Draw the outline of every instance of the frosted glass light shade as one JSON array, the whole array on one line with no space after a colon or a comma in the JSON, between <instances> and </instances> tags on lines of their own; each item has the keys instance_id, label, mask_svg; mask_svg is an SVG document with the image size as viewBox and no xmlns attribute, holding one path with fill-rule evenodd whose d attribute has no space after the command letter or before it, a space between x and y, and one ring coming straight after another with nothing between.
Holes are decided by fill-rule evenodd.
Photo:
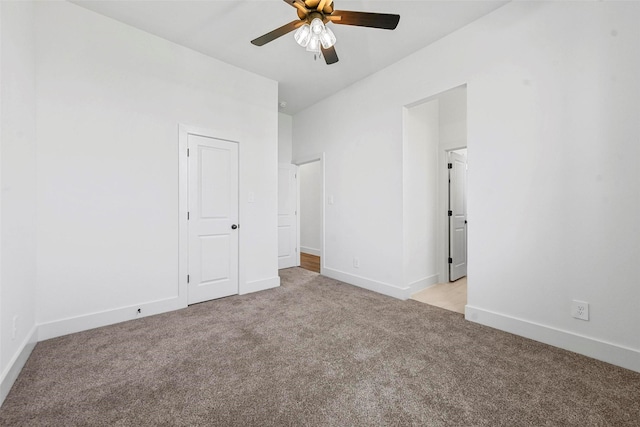
<instances>
[{"instance_id":1,"label":"frosted glass light shade","mask_svg":"<svg viewBox=\"0 0 640 427\"><path fill-rule=\"evenodd\" d=\"M318 35L323 31L325 27L322 21L318 18L314 18L311 22L310 26L311 28L311 32L316 35Z\"/></svg>"},{"instance_id":2,"label":"frosted glass light shade","mask_svg":"<svg viewBox=\"0 0 640 427\"><path fill-rule=\"evenodd\" d=\"M327 49L335 45L336 41L336 38L334 34L330 28L326 27L325 27L324 31L322 31L319 37L321 43L323 48Z\"/></svg>"},{"instance_id":3,"label":"frosted glass light shade","mask_svg":"<svg viewBox=\"0 0 640 427\"><path fill-rule=\"evenodd\" d=\"M294 33L294 37L296 41L299 45L303 47L307 47L311 38L311 29L309 25L305 23Z\"/></svg>"},{"instance_id":4,"label":"frosted glass light shade","mask_svg":"<svg viewBox=\"0 0 640 427\"><path fill-rule=\"evenodd\" d=\"M322 20L318 18L312 19L310 24L305 23L296 30L294 34L294 38L299 45L306 48L307 51L319 54L321 53L321 45L323 49L330 49L336 42L336 38L332 30L326 27Z\"/></svg>"},{"instance_id":5,"label":"frosted glass light shade","mask_svg":"<svg viewBox=\"0 0 640 427\"><path fill-rule=\"evenodd\" d=\"M306 48L307 51L316 53L320 53L320 42L319 38L315 35L313 35L310 40Z\"/></svg>"}]
</instances>

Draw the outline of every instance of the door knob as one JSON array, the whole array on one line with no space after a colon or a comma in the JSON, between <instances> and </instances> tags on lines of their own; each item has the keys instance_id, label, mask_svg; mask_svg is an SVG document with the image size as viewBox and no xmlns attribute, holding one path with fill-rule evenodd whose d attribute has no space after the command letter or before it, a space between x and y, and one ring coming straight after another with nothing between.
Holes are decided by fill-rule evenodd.
<instances>
[{"instance_id":1,"label":"door knob","mask_svg":"<svg viewBox=\"0 0 640 427\"><path fill-rule=\"evenodd\" d=\"M238 228L238 225L234 224L230 227L234 230Z\"/></svg>"}]
</instances>

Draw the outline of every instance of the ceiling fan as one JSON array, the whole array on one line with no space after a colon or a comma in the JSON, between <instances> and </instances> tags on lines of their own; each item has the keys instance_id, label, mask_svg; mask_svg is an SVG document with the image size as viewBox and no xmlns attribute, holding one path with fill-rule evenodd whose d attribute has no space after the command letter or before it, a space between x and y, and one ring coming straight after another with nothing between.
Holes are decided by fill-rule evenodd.
<instances>
[{"instance_id":1,"label":"ceiling fan","mask_svg":"<svg viewBox=\"0 0 640 427\"><path fill-rule=\"evenodd\" d=\"M368 27L392 30L397 27L400 16L395 14L373 13L352 11L334 10L333 0L283 0L288 4L296 8L299 19L295 20L257 38L250 42L257 46L262 46L292 31L296 30L294 37L297 43L312 52L318 53L322 52L327 64L332 64L339 61L334 46L336 39L331 29L325 25L330 22L335 24Z\"/></svg>"}]
</instances>

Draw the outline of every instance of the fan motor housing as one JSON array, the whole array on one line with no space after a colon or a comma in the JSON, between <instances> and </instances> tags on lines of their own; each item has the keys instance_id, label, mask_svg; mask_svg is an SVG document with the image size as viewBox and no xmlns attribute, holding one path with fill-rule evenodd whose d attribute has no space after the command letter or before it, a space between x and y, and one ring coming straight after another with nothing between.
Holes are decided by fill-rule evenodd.
<instances>
[{"instance_id":1,"label":"fan motor housing","mask_svg":"<svg viewBox=\"0 0 640 427\"><path fill-rule=\"evenodd\" d=\"M302 20L306 20L309 15L309 13L313 11L318 12L317 8L320 2L319 0L305 0L304 2L307 9L307 15L301 10L297 10L298 17ZM333 1L327 3L324 7L322 11L323 16L322 18L324 22L324 15L329 15L334 12Z\"/></svg>"}]
</instances>

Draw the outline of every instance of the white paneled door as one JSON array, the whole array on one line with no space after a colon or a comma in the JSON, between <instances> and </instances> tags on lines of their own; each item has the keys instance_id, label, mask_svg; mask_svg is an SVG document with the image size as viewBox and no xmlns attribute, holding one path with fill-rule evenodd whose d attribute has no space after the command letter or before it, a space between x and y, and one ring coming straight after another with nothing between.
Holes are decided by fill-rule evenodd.
<instances>
[{"instance_id":1,"label":"white paneled door","mask_svg":"<svg viewBox=\"0 0 640 427\"><path fill-rule=\"evenodd\" d=\"M297 224L298 226L297 213L297 166L292 164L279 164L278 184L279 188L278 197L278 268L280 269L292 267L300 265L298 248L297 247L298 241Z\"/></svg>"},{"instance_id":2,"label":"white paneled door","mask_svg":"<svg viewBox=\"0 0 640 427\"><path fill-rule=\"evenodd\" d=\"M450 282L456 280L467 275L467 218L466 199L467 169L465 156L455 152L450 152L449 157L449 271Z\"/></svg>"},{"instance_id":3,"label":"white paneled door","mask_svg":"<svg viewBox=\"0 0 640 427\"><path fill-rule=\"evenodd\" d=\"M189 155L188 160L188 228L189 241L188 272L189 276L188 291L188 303L192 304L238 293L238 245L239 235L238 212L238 143L192 134L188 134Z\"/></svg>"}]
</instances>

